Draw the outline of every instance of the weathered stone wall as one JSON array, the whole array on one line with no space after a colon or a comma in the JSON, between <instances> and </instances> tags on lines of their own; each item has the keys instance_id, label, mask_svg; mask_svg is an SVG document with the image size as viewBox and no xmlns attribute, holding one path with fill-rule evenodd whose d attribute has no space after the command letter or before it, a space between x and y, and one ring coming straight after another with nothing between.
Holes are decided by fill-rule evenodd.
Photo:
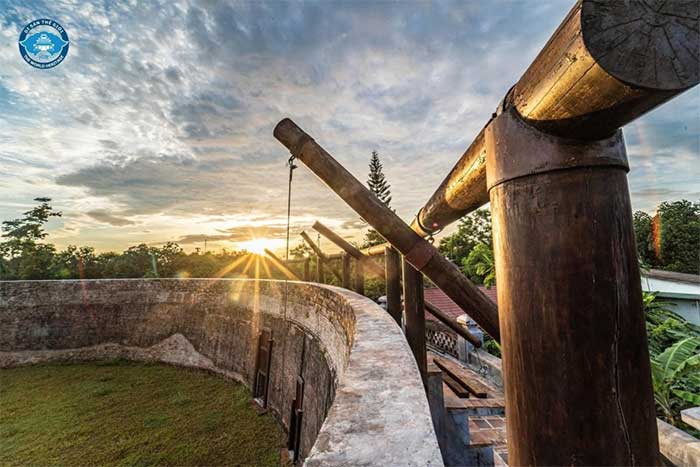
<instances>
[{"instance_id":1,"label":"weathered stone wall","mask_svg":"<svg viewBox=\"0 0 700 467\"><path fill-rule=\"evenodd\" d=\"M301 451L311 465L319 458L325 464L360 463L441 464L427 404L416 366L403 337L386 313L367 299L346 290L314 284L276 281L192 279L158 279L148 280L35 281L0 282L0 368L56 359L88 359L120 357L141 360L154 360L208 369L238 380L252 388L259 329L271 328L273 337L268 406L287 429L298 375L305 381ZM382 439L403 444L413 439L413 446L380 453L365 451L364 441L375 443ZM314 446L318 433L323 446Z\"/></svg>"}]
</instances>

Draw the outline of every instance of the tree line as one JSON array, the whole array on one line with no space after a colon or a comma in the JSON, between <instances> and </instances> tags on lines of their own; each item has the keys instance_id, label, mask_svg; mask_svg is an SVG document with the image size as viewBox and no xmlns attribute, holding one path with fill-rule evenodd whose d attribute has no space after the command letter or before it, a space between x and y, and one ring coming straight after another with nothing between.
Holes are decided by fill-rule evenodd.
<instances>
[{"instance_id":1,"label":"tree line","mask_svg":"<svg viewBox=\"0 0 700 467\"><path fill-rule=\"evenodd\" d=\"M42 241L48 236L44 226L52 217L61 217L61 212L54 210L50 204L51 198L35 198L39 205L24 213L20 218L2 222L2 240L0 244L0 280L86 279L116 278L171 277L217 277L224 271L227 277L242 273L246 262L240 261L236 268L230 268L241 256L248 255L246 251L223 251L202 254L198 251L187 253L175 242L168 242L159 247L142 244L130 247L120 253L113 252L97 253L93 247L70 245L59 252L53 244Z\"/></svg>"}]
</instances>

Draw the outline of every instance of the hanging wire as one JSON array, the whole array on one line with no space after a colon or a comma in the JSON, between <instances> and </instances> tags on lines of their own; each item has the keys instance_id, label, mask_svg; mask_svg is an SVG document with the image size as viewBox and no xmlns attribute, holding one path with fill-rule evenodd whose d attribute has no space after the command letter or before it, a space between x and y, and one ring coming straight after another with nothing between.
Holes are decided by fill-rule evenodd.
<instances>
[{"instance_id":1,"label":"hanging wire","mask_svg":"<svg viewBox=\"0 0 700 467\"><path fill-rule=\"evenodd\" d=\"M287 219L286 242L286 254L285 258L287 262L289 259L289 255L290 229L291 207L291 194L293 175L293 170L297 168L297 167L294 163L295 156L293 154L288 160L287 164L289 167L288 194L287 211Z\"/></svg>"},{"instance_id":2,"label":"hanging wire","mask_svg":"<svg viewBox=\"0 0 700 467\"><path fill-rule=\"evenodd\" d=\"M294 163L295 156L293 155L286 161L289 168L288 190L287 211L286 242L286 249L285 260L289 262L289 251L291 219L291 203L293 172L297 167ZM288 323L287 319L288 297L289 278L285 275L285 279L283 317L283 322ZM282 347L282 374L286 374L286 362L287 340L285 335Z\"/></svg>"}]
</instances>

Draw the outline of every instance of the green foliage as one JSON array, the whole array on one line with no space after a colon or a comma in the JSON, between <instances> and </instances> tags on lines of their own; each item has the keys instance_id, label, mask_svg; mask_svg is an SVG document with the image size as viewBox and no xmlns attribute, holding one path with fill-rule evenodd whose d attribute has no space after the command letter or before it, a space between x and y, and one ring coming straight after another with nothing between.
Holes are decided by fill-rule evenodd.
<instances>
[{"instance_id":1,"label":"green foliage","mask_svg":"<svg viewBox=\"0 0 700 467\"><path fill-rule=\"evenodd\" d=\"M488 334L484 332L483 349L489 353L499 358L502 358L502 353L500 344Z\"/></svg>"},{"instance_id":2,"label":"green foliage","mask_svg":"<svg viewBox=\"0 0 700 467\"><path fill-rule=\"evenodd\" d=\"M680 424L679 412L685 408L696 405L700 402L700 337L688 337L673 345L651 359L652 375L655 400L662 417L669 422L677 426Z\"/></svg>"},{"instance_id":3,"label":"green foliage","mask_svg":"<svg viewBox=\"0 0 700 467\"><path fill-rule=\"evenodd\" d=\"M70 244L65 250L58 253L54 256L52 264L52 277L59 279L73 279L91 277L100 277L105 257L98 257L92 247L77 247Z\"/></svg>"},{"instance_id":4,"label":"green foliage","mask_svg":"<svg viewBox=\"0 0 700 467\"><path fill-rule=\"evenodd\" d=\"M477 244L492 245L492 238L491 215L489 209L480 209L460 219L457 230L451 235L442 238L438 247L439 251L445 256L457 264L462 264Z\"/></svg>"},{"instance_id":5,"label":"green foliage","mask_svg":"<svg viewBox=\"0 0 700 467\"><path fill-rule=\"evenodd\" d=\"M643 305L646 319L647 335L650 353L653 356L659 355L667 348L688 337L700 337L700 327L689 322L668 308L671 304L657 299L657 293L653 293L643 292Z\"/></svg>"},{"instance_id":6,"label":"green foliage","mask_svg":"<svg viewBox=\"0 0 700 467\"><path fill-rule=\"evenodd\" d=\"M390 190L390 186L386 180L383 170L383 166L380 161L377 151L372 151L369 167L369 173L367 183L369 188L377 197L381 201L389 207L392 198Z\"/></svg>"},{"instance_id":7,"label":"green foliage","mask_svg":"<svg viewBox=\"0 0 700 467\"><path fill-rule=\"evenodd\" d=\"M476 244L467 257L462 260L462 270L473 282L490 287L495 284L495 263L493 250L490 246L483 243Z\"/></svg>"},{"instance_id":8,"label":"green foliage","mask_svg":"<svg viewBox=\"0 0 700 467\"><path fill-rule=\"evenodd\" d=\"M368 187L377 197L381 201L389 207L392 198L389 185L383 172L383 167L380 161L377 151L372 151L369 167L369 173L367 183ZM365 241L362 247L367 247L382 244L386 240L375 230L370 228L365 236Z\"/></svg>"},{"instance_id":9,"label":"green foliage","mask_svg":"<svg viewBox=\"0 0 700 467\"><path fill-rule=\"evenodd\" d=\"M35 242L48 236L44 229L44 224L48 221L50 217L60 217L61 213L53 210L49 204L51 198L40 197L33 200L40 202L40 205L24 213L22 218L2 222L2 236L11 240L16 240L22 242Z\"/></svg>"},{"instance_id":10,"label":"green foliage","mask_svg":"<svg viewBox=\"0 0 700 467\"><path fill-rule=\"evenodd\" d=\"M636 211L633 216L633 224L638 256L642 267L651 268L655 260L655 256L653 242L653 221L650 215L642 211Z\"/></svg>"},{"instance_id":11,"label":"green foliage","mask_svg":"<svg viewBox=\"0 0 700 467\"><path fill-rule=\"evenodd\" d=\"M659 206L658 213L660 220L660 260L662 269L686 273L700 274L700 203L691 203L688 199L675 202L664 202Z\"/></svg>"},{"instance_id":12,"label":"green foliage","mask_svg":"<svg viewBox=\"0 0 700 467\"><path fill-rule=\"evenodd\" d=\"M670 304L657 300L656 294L643 292L643 303L646 319L647 332L651 361L654 394L659 416L678 427L688 431L693 431L680 421L680 411L689 407L700 405L700 326L694 325L667 308Z\"/></svg>"},{"instance_id":13,"label":"green foliage","mask_svg":"<svg viewBox=\"0 0 700 467\"><path fill-rule=\"evenodd\" d=\"M37 207L25 212L21 218L2 222L2 237L7 240L0 242L0 278L23 279L41 279L51 267L53 257L55 250L53 246L38 243L47 236L44 227L51 217L60 217L61 213L53 210L49 204L51 198L34 198L40 203Z\"/></svg>"},{"instance_id":14,"label":"green foliage","mask_svg":"<svg viewBox=\"0 0 700 467\"><path fill-rule=\"evenodd\" d=\"M375 301L381 296L385 295L386 291L386 284L384 278L379 278L372 276L370 276L365 279L365 295Z\"/></svg>"},{"instance_id":15,"label":"green foliage","mask_svg":"<svg viewBox=\"0 0 700 467\"><path fill-rule=\"evenodd\" d=\"M652 218L649 214L639 211L634 214L634 227L638 253L643 264L649 267L671 271L695 274L700 274L700 203L696 203L686 200L671 202L662 202L658 208L656 217Z\"/></svg>"},{"instance_id":16,"label":"green foliage","mask_svg":"<svg viewBox=\"0 0 700 467\"><path fill-rule=\"evenodd\" d=\"M302 259L308 257L314 256L313 250L303 241L299 241L298 245L289 250L290 258L298 259Z\"/></svg>"}]
</instances>

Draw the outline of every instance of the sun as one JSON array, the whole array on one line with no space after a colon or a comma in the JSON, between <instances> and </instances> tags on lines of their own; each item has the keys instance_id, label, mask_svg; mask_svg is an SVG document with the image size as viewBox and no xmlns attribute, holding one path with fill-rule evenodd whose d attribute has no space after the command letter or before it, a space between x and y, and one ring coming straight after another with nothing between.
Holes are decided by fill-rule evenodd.
<instances>
[{"instance_id":1,"label":"sun","mask_svg":"<svg viewBox=\"0 0 700 467\"><path fill-rule=\"evenodd\" d=\"M239 242L238 246L243 249L247 250L249 252L260 255L264 255L264 249L273 250L278 248L283 244L282 240L278 239L256 238L243 242Z\"/></svg>"}]
</instances>

